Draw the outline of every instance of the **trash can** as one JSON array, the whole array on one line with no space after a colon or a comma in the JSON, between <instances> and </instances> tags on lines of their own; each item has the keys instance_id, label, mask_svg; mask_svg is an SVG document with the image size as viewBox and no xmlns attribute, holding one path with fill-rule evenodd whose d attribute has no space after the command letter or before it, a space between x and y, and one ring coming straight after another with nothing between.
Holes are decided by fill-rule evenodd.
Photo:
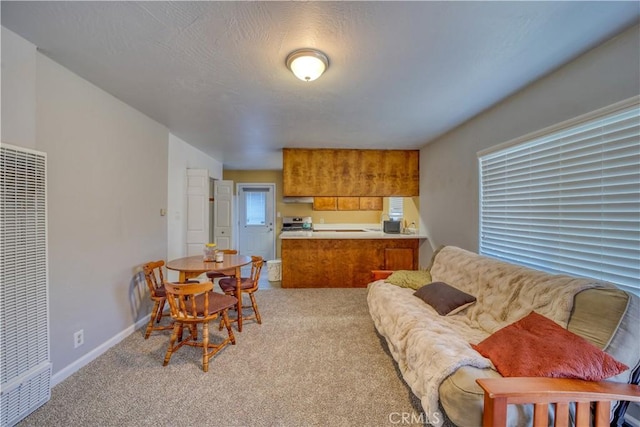
<instances>
[{"instance_id":1,"label":"trash can","mask_svg":"<svg viewBox=\"0 0 640 427\"><path fill-rule=\"evenodd\" d=\"M281 281L281 262L280 258L275 260L268 260L266 264L267 264L268 281Z\"/></svg>"}]
</instances>

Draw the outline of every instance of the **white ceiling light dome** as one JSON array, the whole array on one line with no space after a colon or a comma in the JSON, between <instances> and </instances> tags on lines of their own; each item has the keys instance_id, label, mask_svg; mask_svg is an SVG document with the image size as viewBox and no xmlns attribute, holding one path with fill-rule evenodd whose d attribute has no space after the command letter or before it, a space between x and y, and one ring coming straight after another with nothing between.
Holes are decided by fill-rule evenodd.
<instances>
[{"instance_id":1,"label":"white ceiling light dome","mask_svg":"<svg viewBox=\"0 0 640 427\"><path fill-rule=\"evenodd\" d=\"M328 57L323 53L317 50L309 48L304 48L293 51L287 56L286 63L287 67L291 70L296 77L304 81L311 81L315 80L325 72L329 65Z\"/></svg>"}]
</instances>

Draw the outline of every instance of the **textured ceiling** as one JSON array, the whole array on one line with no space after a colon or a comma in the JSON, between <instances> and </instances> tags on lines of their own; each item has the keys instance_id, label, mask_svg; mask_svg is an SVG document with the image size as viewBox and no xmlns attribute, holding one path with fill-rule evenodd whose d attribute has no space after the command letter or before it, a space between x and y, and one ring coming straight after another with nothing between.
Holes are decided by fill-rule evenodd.
<instances>
[{"instance_id":1,"label":"textured ceiling","mask_svg":"<svg viewBox=\"0 0 640 427\"><path fill-rule=\"evenodd\" d=\"M44 54L161 123L175 135L223 162L228 169L281 169L281 147L388 148L418 148L575 57L638 22L640 10L639 2L194 2L2 2L2 25L34 43ZM330 67L320 79L310 83L299 81L283 65L288 53L300 47L315 47L329 55Z\"/></svg>"}]
</instances>

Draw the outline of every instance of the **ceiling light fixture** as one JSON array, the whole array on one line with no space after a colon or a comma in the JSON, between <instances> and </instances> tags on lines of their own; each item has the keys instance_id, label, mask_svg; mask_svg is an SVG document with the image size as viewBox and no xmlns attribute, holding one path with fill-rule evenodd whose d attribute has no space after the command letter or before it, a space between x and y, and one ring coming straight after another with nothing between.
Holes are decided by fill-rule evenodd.
<instances>
[{"instance_id":1,"label":"ceiling light fixture","mask_svg":"<svg viewBox=\"0 0 640 427\"><path fill-rule=\"evenodd\" d=\"M287 57L286 62L287 68L289 68L298 79L305 81L311 81L315 80L322 75L329 65L328 57L323 53L317 50L308 48L294 50Z\"/></svg>"}]
</instances>

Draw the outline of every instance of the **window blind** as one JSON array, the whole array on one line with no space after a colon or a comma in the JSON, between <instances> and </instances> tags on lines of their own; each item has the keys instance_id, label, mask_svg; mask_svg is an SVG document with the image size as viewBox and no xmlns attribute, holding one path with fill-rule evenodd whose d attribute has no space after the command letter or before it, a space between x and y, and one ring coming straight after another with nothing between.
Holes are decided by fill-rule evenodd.
<instances>
[{"instance_id":1,"label":"window blind","mask_svg":"<svg viewBox=\"0 0 640 427\"><path fill-rule=\"evenodd\" d=\"M389 217L395 219L399 219L403 218L404 213L403 212L403 197L389 197Z\"/></svg>"},{"instance_id":2,"label":"window blind","mask_svg":"<svg viewBox=\"0 0 640 427\"><path fill-rule=\"evenodd\" d=\"M562 127L492 152L479 153L480 186L480 253L554 273L564 273L608 281L629 289L640 290L640 107L636 98L622 107L592 115L587 119L578 119Z\"/></svg>"},{"instance_id":3,"label":"window blind","mask_svg":"<svg viewBox=\"0 0 640 427\"><path fill-rule=\"evenodd\" d=\"M244 197L245 205L245 226L258 225L264 226L266 224L267 210L267 194L270 189L263 187L243 187L241 189L242 197Z\"/></svg>"}]
</instances>

